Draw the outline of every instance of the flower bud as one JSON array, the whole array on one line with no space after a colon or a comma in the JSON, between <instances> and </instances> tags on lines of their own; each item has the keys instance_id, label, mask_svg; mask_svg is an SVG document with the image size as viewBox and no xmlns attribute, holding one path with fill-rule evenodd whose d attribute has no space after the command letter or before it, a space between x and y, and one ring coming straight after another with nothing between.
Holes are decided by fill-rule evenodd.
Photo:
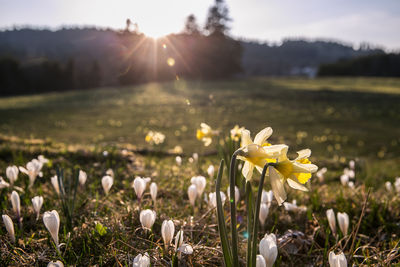
<instances>
[{"instance_id":1,"label":"flower bud","mask_svg":"<svg viewBox=\"0 0 400 267\"><path fill-rule=\"evenodd\" d=\"M37 215L36 220L38 220L40 215L40 210L43 204L43 197L41 196L34 196L36 197L32 198L32 203L34 210L35 211Z\"/></svg>"},{"instance_id":2,"label":"flower bud","mask_svg":"<svg viewBox=\"0 0 400 267\"><path fill-rule=\"evenodd\" d=\"M272 267L277 257L278 251L276 243L276 238L274 234L269 234L271 235L266 234L260 243L259 248L261 255L264 257L265 261L267 267Z\"/></svg>"},{"instance_id":3,"label":"flower bud","mask_svg":"<svg viewBox=\"0 0 400 267\"><path fill-rule=\"evenodd\" d=\"M64 264L60 261L59 260L55 262L52 261L48 263L47 267L64 267Z\"/></svg>"},{"instance_id":4,"label":"flower bud","mask_svg":"<svg viewBox=\"0 0 400 267\"><path fill-rule=\"evenodd\" d=\"M212 208L216 208L217 207L216 192L214 192L209 194L209 204ZM224 205L226 198L226 194L225 196L224 192L220 191L221 200L222 204L222 206Z\"/></svg>"},{"instance_id":5,"label":"flower bud","mask_svg":"<svg viewBox=\"0 0 400 267\"><path fill-rule=\"evenodd\" d=\"M60 189L57 175L54 175L56 176L51 177L51 182L57 194L60 194Z\"/></svg>"},{"instance_id":6,"label":"flower bud","mask_svg":"<svg viewBox=\"0 0 400 267\"><path fill-rule=\"evenodd\" d=\"M259 216L259 220L261 224L261 226L265 226L264 225L269 213L269 208L268 204L264 203L261 203L260 208Z\"/></svg>"},{"instance_id":7,"label":"flower bud","mask_svg":"<svg viewBox=\"0 0 400 267\"><path fill-rule=\"evenodd\" d=\"M327 215L328 222L333 234L336 234L336 223L335 214L333 210L334 209L328 209L326 212L326 217Z\"/></svg>"},{"instance_id":8,"label":"flower bud","mask_svg":"<svg viewBox=\"0 0 400 267\"><path fill-rule=\"evenodd\" d=\"M338 212L337 214L337 218L339 226L340 229L344 236L346 236L348 234L349 222L349 217L347 213L343 212L344 213Z\"/></svg>"},{"instance_id":9,"label":"flower bud","mask_svg":"<svg viewBox=\"0 0 400 267\"><path fill-rule=\"evenodd\" d=\"M215 169L213 165L210 165L207 170L207 172L210 178L211 176L211 178L214 177Z\"/></svg>"},{"instance_id":10,"label":"flower bud","mask_svg":"<svg viewBox=\"0 0 400 267\"><path fill-rule=\"evenodd\" d=\"M46 211L43 216L43 221L45 226L50 233L53 240L56 245L57 249L59 246L59 241L58 236L60 224L60 220L58 212L55 210L51 210L53 211Z\"/></svg>"},{"instance_id":11,"label":"flower bud","mask_svg":"<svg viewBox=\"0 0 400 267\"><path fill-rule=\"evenodd\" d=\"M9 183L7 183L0 175L0 189L2 189L8 187L9 187Z\"/></svg>"},{"instance_id":12,"label":"flower bud","mask_svg":"<svg viewBox=\"0 0 400 267\"><path fill-rule=\"evenodd\" d=\"M18 179L18 175L19 171L17 166L11 166L7 167L6 171L6 175L9 180L11 185Z\"/></svg>"},{"instance_id":13,"label":"flower bud","mask_svg":"<svg viewBox=\"0 0 400 267\"><path fill-rule=\"evenodd\" d=\"M188 187L188 196L190 203L194 208L195 205L195 201L198 193L197 193L198 191L196 185L193 184Z\"/></svg>"},{"instance_id":14,"label":"flower bud","mask_svg":"<svg viewBox=\"0 0 400 267\"><path fill-rule=\"evenodd\" d=\"M11 196L11 202L13 210L17 217L20 218L20 199L19 195L16 191L12 191Z\"/></svg>"},{"instance_id":15,"label":"flower bud","mask_svg":"<svg viewBox=\"0 0 400 267\"><path fill-rule=\"evenodd\" d=\"M176 250L183 244L184 240L184 234L183 230L180 230L175 237L175 250Z\"/></svg>"},{"instance_id":16,"label":"flower bud","mask_svg":"<svg viewBox=\"0 0 400 267\"><path fill-rule=\"evenodd\" d=\"M264 257L262 255L258 254L256 258L256 267L266 267L266 263Z\"/></svg>"},{"instance_id":17,"label":"flower bud","mask_svg":"<svg viewBox=\"0 0 400 267\"><path fill-rule=\"evenodd\" d=\"M237 203L240 199L240 192L238 187L236 185L235 187L235 204L237 204ZM227 188L227 193L228 199L232 199L230 197L230 187Z\"/></svg>"},{"instance_id":18,"label":"flower bud","mask_svg":"<svg viewBox=\"0 0 400 267\"><path fill-rule=\"evenodd\" d=\"M146 229L151 230L152 227L155 221L156 217L156 212L152 210L148 209L144 210L143 209L140 213L140 221L142 225L143 228Z\"/></svg>"},{"instance_id":19,"label":"flower bud","mask_svg":"<svg viewBox=\"0 0 400 267\"><path fill-rule=\"evenodd\" d=\"M162 224L161 230L162 238L163 238L165 247L167 248L172 241L174 236L175 228L174 224L172 220L164 220Z\"/></svg>"},{"instance_id":20,"label":"flower bud","mask_svg":"<svg viewBox=\"0 0 400 267\"><path fill-rule=\"evenodd\" d=\"M332 250L329 254L329 258L328 259L330 267L347 267L347 261L345 256L342 252L336 255Z\"/></svg>"},{"instance_id":21,"label":"flower bud","mask_svg":"<svg viewBox=\"0 0 400 267\"><path fill-rule=\"evenodd\" d=\"M150 258L147 252L146 253L142 255L143 254L138 254L134 259L133 263L133 267L149 267L150 265Z\"/></svg>"},{"instance_id":22,"label":"flower bud","mask_svg":"<svg viewBox=\"0 0 400 267\"><path fill-rule=\"evenodd\" d=\"M102 181L102 186L105 193L107 195L113 184L113 179L112 177L108 175L103 177L101 183Z\"/></svg>"},{"instance_id":23,"label":"flower bud","mask_svg":"<svg viewBox=\"0 0 400 267\"><path fill-rule=\"evenodd\" d=\"M79 182L82 187L86 182L87 178L87 173L81 170L79 170Z\"/></svg>"},{"instance_id":24,"label":"flower bud","mask_svg":"<svg viewBox=\"0 0 400 267\"><path fill-rule=\"evenodd\" d=\"M7 215L2 215L2 218L5 226L10 238L12 243L15 243L15 237L14 226L11 218Z\"/></svg>"},{"instance_id":25,"label":"flower bud","mask_svg":"<svg viewBox=\"0 0 400 267\"><path fill-rule=\"evenodd\" d=\"M133 187L139 201L142 197L146 188L147 183L145 179L140 177L136 177L133 182Z\"/></svg>"},{"instance_id":26,"label":"flower bud","mask_svg":"<svg viewBox=\"0 0 400 267\"><path fill-rule=\"evenodd\" d=\"M157 183L152 182L154 183L151 183L150 187L150 191L151 197L154 203L156 202L158 188L156 184Z\"/></svg>"},{"instance_id":27,"label":"flower bud","mask_svg":"<svg viewBox=\"0 0 400 267\"><path fill-rule=\"evenodd\" d=\"M191 178L191 183L195 185L196 185L197 191L197 195L201 200L201 196L203 193L207 183L206 180L207 179L203 176L195 176Z\"/></svg>"}]
</instances>

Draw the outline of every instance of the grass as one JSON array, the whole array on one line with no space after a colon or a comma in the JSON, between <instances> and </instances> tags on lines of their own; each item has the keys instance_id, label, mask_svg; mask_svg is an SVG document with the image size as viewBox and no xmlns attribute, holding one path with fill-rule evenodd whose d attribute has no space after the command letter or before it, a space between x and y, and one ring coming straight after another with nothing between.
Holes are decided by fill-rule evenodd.
<instances>
[{"instance_id":1,"label":"grass","mask_svg":"<svg viewBox=\"0 0 400 267\"><path fill-rule=\"evenodd\" d=\"M44 178L38 178L33 189L20 192L23 218L23 230L16 226L18 245L10 244L4 227L0 227L0 266L45 265L51 260L61 259L64 263L77 265L126 266L139 253L148 252L154 266L169 266L172 255L164 251L160 231L162 221L169 218L174 219L176 230L185 229L185 241L193 245L194 253L181 259L182 266L220 266L222 261L215 211L211 211L204 203L191 210L186 192L192 176L206 173L209 163L217 167L220 159L213 153L216 141L206 150L195 137L195 130L203 120L226 135L236 123L250 129L253 134L268 125L273 127L272 143L284 142L290 145L292 152L309 146L313 152L312 160L320 167L328 167L324 182L312 177L308 193L288 189L288 200L297 199L298 203L307 207L307 212L289 212L273 204L265 226L259 234L275 232L280 240L277 266L327 265L327 254L332 249L344 251L348 260L357 265L394 265L399 263L399 235L400 199L398 194L386 192L383 185L386 180L392 181L400 172L400 94L400 80L370 79L319 79L315 80L272 78L254 78L244 80L209 82L178 81L167 83L155 83L123 88L106 88L89 91L57 93L32 96L13 97L0 99L0 176L5 177L5 168L12 164L22 166L41 153L52 160L49 166L44 167ZM66 177L71 177L73 167L80 167L88 173L88 183L78 190L73 232L66 232L66 218L61 214L62 205L52 187L50 177L56 174L56 167L64 168ZM158 184L157 219L150 236L140 228L136 196L130 184L135 176L148 176ZM38 194L45 196L42 211L57 209L61 217L60 242L65 243L60 256L56 253L41 219L37 222L29 199ZM161 148L164 152L176 145L183 146L184 154L182 167L176 165L174 156L159 154L143 141L148 130L159 130L167 135L167 143ZM338 241L330 234L325 212L329 207L349 214L351 235ZM244 260L246 252L245 228L246 220L245 202L242 197L238 210L239 252ZM350 159L356 159L356 189L343 187L338 179ZM116 176L114 184L108 197L103 194L100 180L108 168L112 168ZM0 205L2 212L13 216L8 196L12 190L1 189ZM154 208L147 188L141 208ZM214 178L207 177L206 193L215 191ZM192 152L200 152L200 161L191 163L188 159ZM20 175L17 185L23 188L28 178ZM226 192L227 180L224 176L222 188ZM229 214L229 206L225 205L225 215ZM265 189L270 188L267 179Z\"/></svg>"}]
</instances>

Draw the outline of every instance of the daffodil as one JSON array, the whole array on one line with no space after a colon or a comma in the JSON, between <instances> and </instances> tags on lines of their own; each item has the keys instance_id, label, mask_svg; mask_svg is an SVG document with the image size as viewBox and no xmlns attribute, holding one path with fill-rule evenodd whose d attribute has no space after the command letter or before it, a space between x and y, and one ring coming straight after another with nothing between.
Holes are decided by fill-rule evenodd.
<instances>
[{"instance_id":1,"label":"daffodil","mask_svg":"<svg viewBox=\"0 0 400 267\"><path fill-rule=\"evenodd\" d=\"M240 127L237 125L235 125L230 131L231 139L237 142L240 140L242 131L246 129L244 127Z\"/></svg>"},{"instance_id":2,"label":"daffodil","mask_svg":"<svg viewBox=\"0 0 400 267\"><path fill-rule=\"evenodd\" d=\"M209 146L212 142L212 137L218 134L218 131L213 130L210 126L205 123L201 123L200 125L200 129L197 129L196 135L197 139L203 142L205 146Z\"/></svg>"}]
</instances>

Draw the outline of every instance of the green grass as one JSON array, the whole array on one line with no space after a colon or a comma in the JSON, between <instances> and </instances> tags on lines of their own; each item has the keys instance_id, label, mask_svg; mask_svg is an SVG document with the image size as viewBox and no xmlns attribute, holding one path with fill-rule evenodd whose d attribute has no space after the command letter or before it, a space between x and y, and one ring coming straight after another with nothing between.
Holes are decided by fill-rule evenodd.
<instances>
[{"instance_id":1,"label":"green grass","mask_svg":"<svg viewBox=\"0 0 400 267\"><path fill-rule=\"evenodd\" d=\"M253 79L211 82L180 81L148 84L123 88L107 88L78 92L71 92L4 98L0 99L0 175L5 177L5 168L13 163L21 167L38 154L44 154L53 161L44 168L44 178L38 178L33 189L20 194L21 198L24 229L19 229L15 223L19 244L14 247L9 243L4 227L0 226L0 265L45 265L51 260L62 259L66 264L112 266L124 266L139 253L148 252L155 266L168 266L172 256L164 252L160 229L163 219L174 218L177 231L184 228L186 241L194 247L194 255L183 257L181 264L189 266L220 266L222 259L215 212L210 212L204 203L192 212L186 193L192 175L205 174L209 163L217 167L220 159L214 154L216 139L207 150L195 137L195 130L203 121L227 135L229 129L238 124L251 130L253 136L264 127L270 126L275 130L270 142L290 144L292 156L296 150L308 147L313 151L312 161L320 167L328 167L325 180L320 183L316 177L311 178L309 194L288 189L288 200L297 199L298 203L307 206L307 212L301 213L288 212L275 204L271 208L267 223L260 234L274 232L280 237L289 229L301 231L305 236L303 246L293 255L287 247L279 246L278 266L326 265L326 254L330 249L343 250L355 265L392 265L398 263L400 202L399 196L385 191L383 185L386 180L392 181L400 172L400 80L358 78L354 79L331 78L325 79L251 78ZM69 234L64 231L66 220L61 211L62 206L51 186L50 177L55 174L57 165L63 167L68 178L73 167L79 167L88 172L88 181L84 189L79 189L73 231ZM135 176L149 176L159 187L157 214L153 235L149 236L140 229L137 200L130 184ZM42 221L35 222L30 199L39 193L45 197L43 211L57 209L61 217L60 242L67 244L61 249L61 257L56 254ZM357 235L339 242L329 233L325 212L329 209L348 212L350 219L350 231L354 231L359 220L361 221ZM185 153L183 166L176 166L174 157L157 153L140 154L152 148L143 141L148 130L159 130L167 135L166 144L160 148L165 151L181 144ZM356 159L356 189L351 189L340 185L339 177L350 159ZM239 250L244 260L246 252L244 235L246 220L245 204L242 197L238 212ZM109 196L104 196L100 180L109 167L117 174ZM13 214L9 200L10 189L0 189L0 205L2 213ZM188 158L193 151L201 154L199 163L189 163ZM154 208L147 189L142 208ZM214 179L208 178L206 193L214 191ZM17 185L24 188L28 178L20 174ZM224 176L222 187L226 192L227 180ZM372 190L367 202L365 200L369 186ZM365 214L360 218L364 201L366 205ZM226 204L225 216L230 212ZM108 156L103 155L103 150L108 150Z\"/></svg>"}]
</instances>

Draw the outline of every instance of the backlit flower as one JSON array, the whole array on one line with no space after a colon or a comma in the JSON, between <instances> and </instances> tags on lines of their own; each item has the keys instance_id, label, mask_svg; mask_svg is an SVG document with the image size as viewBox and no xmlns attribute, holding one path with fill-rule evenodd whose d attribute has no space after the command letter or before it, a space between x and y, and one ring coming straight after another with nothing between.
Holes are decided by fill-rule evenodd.
<instances>
[{"instance_id":1,"label":"backlit flower","mask_svg":"<svg viewBox=\"0 0 400 267\"><path fill-rule=\"evenodd\" d=\"M267 267L272 267L277 258L278 252L276 241L276 236L273 234L266 234L262 240L260 241L259 248L261 255L264 257L265 261Z\"/></svg>"},{"instance_id":2,"label":"backlit flower","mask_svg":"<svg viewBox=\"0 0 400 267\"><path fill-rule=\"evenodd\" d=\"M160 132L155 131L151 131L146 135L145 140L146 142L152 145L158 145L163 143L165 139L165 135Z\"/></svg>"},{"instance_id":3,"label":"backlit flower","mask_svg":"<svg viewBox=\"0 0 400 267\"><path fill-rule=\"evenodd\" d=\"M87 176L86 172L85 172L81 170L79 170L79 182L82 186L86 183L87 177Z\"/></svg>"},{"instance_id":4,"label":"backlit flower","mask_svg":"<svg viewBox=\"0 0 400 267\"><path fill-rule=\"evenodd\" d=\"M43 173L41 171L43 165L44 164L39 161L40 160L34 159L33 160L27 163L26 168L23 167L19 167L20 172L25 174L29 176L29 187L32 187L37 177L37 176L42 177L43 175Z\"/></svg>"},{"instance_id":5,"label":"backlit flower","mask_svg":"<svg viewBox=\"0 0 400 267\"><path fill-rule=\"evenodd\" d=\"M240 140L242 131L246 128L242 127L237 126L239 125L235 125L234 128L231 129L230 132L231 139L237 142Z\"/></svg>"},{"instance_id":6,"label":"backlit flower","mask_svg":"<svg viewBox=\"0 0 400 267\"><path fill-rule=\"evenodd\" d=\"M200 129L197 129L196 135L197 139L203 142L205 146L209 146L212 142L212 137L218 134L218 132L214 130L208 125L205 123L201 123L200 125Z\"/></svg>"},{"instance_id":7,"label":"backlit flower","mask_svg":"<svg viewBox=\"0 0 400 267\"><path fill-rule=\"evenodd\" d=\"M108 176L104 176L101 181L103 189L106 195L107 195L113 184L113 179L112 177L107 175Z\"/></svg>"},{"instance_id":8,"label":"backlit flower","mask_svg":"<svg viewBox=\"0 0 400 267\"><path fill-rule=\"evenodd\" d=\"M34 210L35 211L37 216L36 219L37 221L39 218L40 214L40 210L43 204L43 197L41 196L34 196L36 197L32 198L32 203Z\"/></svg>"},{"instance_id":9,"label":"backlit flower","mask_svg":"<svg viewBox=\"0 0 400 267\"><path fill-rule=\"evenodd\" d=\"M15 243L15 235L14 226L11 218L7 215L2 215L3 222L5 226L10 238L12 243Z\"/></svg>"},{"instance_id":10,"label":"backlit flower","mask_svg":"<svg viewBox=\"0 0 400 267\"><path fill-rule=\"evenodd\" d=\"M55 210L51 210L53 211L46 211L43 216L43 221L45 225L45 226L50 233L53 240L56 245L57 249L59 246L59 241L58 236L60 224L60 220L58 212Z\"/></svg>"},{"instance_id":11,"label":"backlit flower","mask_svg":"<svg viewBox=\"0 0 400 267\"><path fill-rule=\"evenodd\" d=\"M156 218L156 212L152 210L148 209L147 209L140 211L140 216L139 218L143 228L149 230L151 230Z\"/></svg>"},{"instance_id":12,"label":"backlit flower","mask_svg":"<svg viewBox=\"0 0 400 267\"><path fill-rule=\"evenodd\" d=\"M345 256L342 252L336 255L332 250L329 254L329 259L328 259L330 267L347 267L347 261Z\"/></svg>"},{"instance_id":13,"label":"backlit flower","mask_svg":"<svg viewBox=\"0 0 400 267\"><path fill-rule=\"evenodd\" d=\"M17 166L11 166L7 167L6 171L6 175L9 180L11 185L13 185L14 182L18 179L18 175L19 171Z\"/></svg>"}]
</instances>

